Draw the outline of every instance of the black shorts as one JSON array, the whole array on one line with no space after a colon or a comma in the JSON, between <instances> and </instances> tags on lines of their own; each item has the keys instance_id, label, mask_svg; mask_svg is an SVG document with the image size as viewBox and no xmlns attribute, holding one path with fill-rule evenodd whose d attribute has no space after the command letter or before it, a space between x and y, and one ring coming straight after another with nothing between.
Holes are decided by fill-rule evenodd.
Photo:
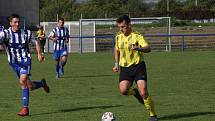
<instances>
[{"instance_id":1,"label":"black shorts","mask_svg":"<svg viewBox=\"0 0 215 121\"><path fill-rule=\"evenodd\" d=\"M120 67L120 73L119 82L124 81L122 80L127 80L133 82L135 80L136 83L138 80L143 80L147 81L147 74L145 62L144 61L136 65L132 65L129 67Z\"/></svg>"}]
</instances>

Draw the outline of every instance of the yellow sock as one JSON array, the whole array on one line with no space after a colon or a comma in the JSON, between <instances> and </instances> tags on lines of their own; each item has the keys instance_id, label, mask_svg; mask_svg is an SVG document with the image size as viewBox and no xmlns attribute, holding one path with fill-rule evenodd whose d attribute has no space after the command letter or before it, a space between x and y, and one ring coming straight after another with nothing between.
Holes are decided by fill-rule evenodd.
<instances>
[{"instance_id":1,"label":"yellow sock","mask_svg":"<svg viewBox=\"0 0 215 121\"><path fill-rule=\"evenodd\" d=\"M150 116L155 116L156 114L154 109L154 105L150 97L148 95L147 99L144 99L144 103L145 107L148 111Z\"/></svg>"},{"instance_id":2,"label":"yellow sock","mask_svg":"<svg viewBox=\"0 0 215 121\"><path fill-rule=\"evenodd\" d=\"M134 95L134 93L135 93L133 89L130 88L128 91L128 95Z\"/></svg>"}]
</instances>

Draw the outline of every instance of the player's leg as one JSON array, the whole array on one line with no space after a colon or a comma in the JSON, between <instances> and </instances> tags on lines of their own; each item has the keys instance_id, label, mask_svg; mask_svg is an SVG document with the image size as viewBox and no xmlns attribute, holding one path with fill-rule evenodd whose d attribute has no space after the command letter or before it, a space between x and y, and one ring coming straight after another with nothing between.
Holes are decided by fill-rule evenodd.
<instances>
[{"instance_id":1,"label":"player's leg","mask_svg":"<svg viewBox=\"0 0 215 121\"><path fill-rule=\"evenodd\" d=\"M55 62L56 74L56 78L57 78L61 77L59 75L60 63L60 59L56 59Z\"/></svg>"},{"instance_id":2,"label":"player's leg","mask_svg":"<svg viewBox=\"0 0 215 121\"><path fill-rule=\"evenodd\" d=\"M45 51L45 47L46 39L44 38L43 37L41 42L42 44L41 48L42 46L42 53L46 52Z\"/></svg>"},{"instance_id":3,"label":"player's leg","mask_svg":"<svg viewBox=\"0 0 215 121\"><path fill-rule=\"evenodd\" d=\"M29 77L27 82L29 90L32 91L36 89L38 89L42 87L43 89L44 87L44 91L47 93L51 92L50 91L49 87L45 79L43 78L40 80L31 81Z\"/></svg>"},{"instance_id":4,"label":"player's leg","mask_svg":"<svg viewBox=\"0 0 215 121\"><path fill-rule=\"evenodd\" d=\"M129 72L130 74L130 72L128 68L120 67L120 71L119 82L119 89L121 94L126 95L133 95L134 93L134 92L131 88L131 87L133 83L132 79L133 80L132 76L131 78Z\"/></svg>"},{"instance_id":5,"label":"player's leg","mask_svg":"<svg viewBox=\"0 0 215 121\"><path fill-rule=\"evenodd\" d=\"M144 101L144 105L145 107L149 112L150 117L150 121L157 121L156 112L155 114L154 106L153 102L150 96L149 95L147 87L147 77L146 66L144 62L143 62L139 64L138 64L135 69L135 79L138 89L140 95Z\"/></svg>"},{"instance_id":6,"label":"player's leg","mask_svg":"<svg viewBox=\"0 0 215 121\"><path fill-rule=\"evenodd\" d=\"M56 78L59 78L59 74L60 64L60 52L58 51L54 51L53 57L55 62L56 76Z\"/></svg>"},{"instance_id":7,"label":"player's leg","mask_svg":"<svg viewBox=\"0 0 215 121\"><path fill-rule=\"evenodd\" d=\"M144 105L147 110L148 110L150 117L150 121L157 121L157 117L154 109L154 105L152 100L150 96L149 95L147 87L147 82L144 80L138 80L137 83L138 89L140 94L144 101Z\"/></svg>"},{"instance_id":8,"label":"player's leg","mask_svg":"<svg viewBox=\"0 0 215 121\"><path fill-rule=\"evenodd\" d=\"M121 94L125 95L129 95L127 96L131 95L135 96L141 104L144 104L144 102L142 98L139 93L139 90L138 92L137 88L132 89L131 87L132 85L132 81L124 80L122 81L121 81L119 85L119 89L121 93Z\"/></svg>"},{"instance_id":9,"label":"player's leg","mask_svg":"<svg viewBox=\"0 0 215 121\"><path fill-rule=\"evenodd\" d=\"M49 92L49 87L47 85L45 80L44 79L40 81L31 82L29 78L30 74L31 67L29 62L29 64L27 67L26 65L21 67L17 66L17 65L13 67L17 67L13 70L16 70L17 74L18 78L19 76L19 81L22 91L22 98L23 106L22 110L17 114L21 116L25 116L29 115L29 111L28 107L29 103L29 89L32 90L38 88L43 87L46 92Z\"/></svg>"},{"instance_id":10,"label":"player's leg","mask_svg":"<svg viewBox=\"0 0 215 121\"><path fill-rule=\"evenodd\" d=\"M19 82L22 92L22 99L23 107L19 113L17 113L17 115L22 116L28 116L29 114L28 106L29 104L29 89L27 85L27 80L30 68L28 67L30 66L23 68L16 64L11 63L10 65L14 71L17 75L18 79L19 77Z\"/></svg>"},{"instance_id":11,"label":"player's leg","mask_svg":"<svg viewBox=\"0 0 215 121\"><path fill-rule=\"evenodd\" d=\"M45 79L43 79L35 81L31 81L30 78L31 65L29 62L29 65L24 67L25 68L20 69L22 70L21 73L27 74L27 86L30 91L35 90L33 89L37 89L43 87L46 92L49 93L49 88L47 84Z\"/></svg>"},{"instance_id":12,"label":"player's leg","mask_svg":"<svg viewBox=\"0 0 215 121\"><path fill-rule=\"evenodd\" d=\"M130 68L124 67L120 67L120 75L119 79L121 87L120 85L121 89L122 87L121 91L122 89L121 93L123 90L127 92L125 93L128 95L133 95L140 103L144 104L144 102L142 98L139 93L138 89L136 88L129 88L132 86L134 78L133 73L133 69L134 71L135 66L131 67L128 67ZM130 86L126 88L127 90L124 89L125 85L129 85ZM122 80L127 80L130 82L125 82ZM130 84L125 84L128 83Z\"/></svg>"},{"instance_id":13,"label":"player's leg","mask_svg":"<svg viewBox=\"0 0 215 121\"><path fill-rule=\"evenodd\" d=\"M60 67L60 75L64 75L64 66L65 66L67 62L68 54L67 49L63 49L62 51L61 49L61 54Z\"/></svg>"},{"instance_id":14,"label":"player's leg","mask_svg":"<svg viewBox=\"0 0 215 121\"><path fill-rule=\"evenodd\" d=\"M131 86L132 86L131 81L126 80L122 80L121 82L120 80L119 87L120 93L124 95L131 95L130 92L131 94L130 90Z\"/></svg>"},{"instance_id":15,"label":"player's leg","mask_svg":"<svg viewBox=\"0 0 215 121\"><path fill-rule=\"evenodd\" d=\"M38 40L40 47L40 48L43 54L43 49L42 38L38 38L39 42Z\"/></svg>"},{"instance_id":16,"label":"player's leg","mask_svg":"<svg viewBox=\"0 0 215 121\"><path fill-rule=\"evenodd\" d=\"M29 111L28 107L29 103L29 89L27 85L27 78L28 78L27 74L21 74L19 79L19 83L21 87L22 91L22 97L23 107L19 113L17 113L17 115L22 116L28 116L29 115Z\"/></svg>"},{"instance_id":17,"label":"player's leg","mask_svg":"<svg viewBox=\"0 0 215 121\"><path fill-rule=\"evenodd\" d=\"M60 74L63 75L64 75L64 66L65 66L67 62L67 57L69 56L65 55L61 57L60 66Z\"/></svg>"}]
</instances>

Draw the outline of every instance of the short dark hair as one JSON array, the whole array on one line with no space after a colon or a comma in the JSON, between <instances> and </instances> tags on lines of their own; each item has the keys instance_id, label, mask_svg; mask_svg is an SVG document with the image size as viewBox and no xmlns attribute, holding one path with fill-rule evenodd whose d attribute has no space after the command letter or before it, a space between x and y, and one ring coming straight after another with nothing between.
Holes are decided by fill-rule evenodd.
<instances>
[{"instance_id":1,"label":"short dark hair","mask_svg":"<svg viewBox=\"0 0 215 121\"><path fill-rule=\"evenodd\" d=\"M64 18L60 17L58 20L59 23L60 19L62 21L64 21Z\"/></svg>"},{"instance_id":2,"label":"short dark hair","mask_svg":"<svg viewBox=\"0 0 215 121\"><path fill-rule=\"evenodd\" d=\"M117 23L121 23L121 22L125 21L127 25L128 24L132 22L131 21L129 17L130 16L124 15L122 16L120 16L116 21Z\"/></svg>"},{"instance_id":3,"label":"short dark hair","mask_svg":"<svg viewBox=\"0 0 215 121\"><path fill-rule=\"evenodd\" d=\"M20 19L20 16L17 14L11 14L9 17L9 22L11 22L13 18L17 18Z\"/></svg>"}]
</instances>

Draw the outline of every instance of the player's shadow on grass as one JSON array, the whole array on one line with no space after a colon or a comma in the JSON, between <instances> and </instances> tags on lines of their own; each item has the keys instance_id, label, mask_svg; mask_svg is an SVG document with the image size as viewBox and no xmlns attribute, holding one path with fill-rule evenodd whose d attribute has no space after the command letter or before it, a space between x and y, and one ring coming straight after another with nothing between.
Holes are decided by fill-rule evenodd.
<instances>
[{"instance_id":1,"label":"player's shadow on grass","mask_svg":"<svg viewBox=\"0 0 215 121\"><path fill-rule=\"evenodd\" d=\"M174 120L179 119L186 118L190 118L198 116L209 115L215 115L215 112L193 112L189 113L185 113L177 114L167 115L159 118L159 120L173 120L176 119Z\"/></svg>"},{"instance_id":2,"label":"player's shadow on grass","mask_svg":"<svg viewBox=\"0 0 215 121\"><path fill-rule=\"evenodd\" d=\"M97 106L85 107L81 107L68 109L64 109L56 111L51 112L47 112L35 114L29 115L31 116L35 116L46 115L58 113L63 113L77 111L83 110L98 109L104 109L116 107L120 107L124 105L115 105L113 106Z\"/></svg>"},{"instance_id":3,"label":"player's shadow on grass","mask_svg":"<svg viewBox=\"0 0 215 121\"><path fill-rule=\"evenodd\" d=\"M65 109L59 111L63 112L69 112L83 110L96 109L105 109L115 107L120 107L124 105L116 105L114 106L98 106L86 107L82 107L70 109Z\"/></svg>"},{"instance_id":4,"label":"player's shadow on grass","mask_svg":"<svg viewBox=\"0 0 215 121\"><path fill-rule=\"evenodd\" d=\"M64 76L60 78L88 78L89 76L89 78L102 77L110 77L115 75L107 75L109 74L105 75L104 74L102 75L83 75L69 76Z\"/></svg>"}]
</instances>

